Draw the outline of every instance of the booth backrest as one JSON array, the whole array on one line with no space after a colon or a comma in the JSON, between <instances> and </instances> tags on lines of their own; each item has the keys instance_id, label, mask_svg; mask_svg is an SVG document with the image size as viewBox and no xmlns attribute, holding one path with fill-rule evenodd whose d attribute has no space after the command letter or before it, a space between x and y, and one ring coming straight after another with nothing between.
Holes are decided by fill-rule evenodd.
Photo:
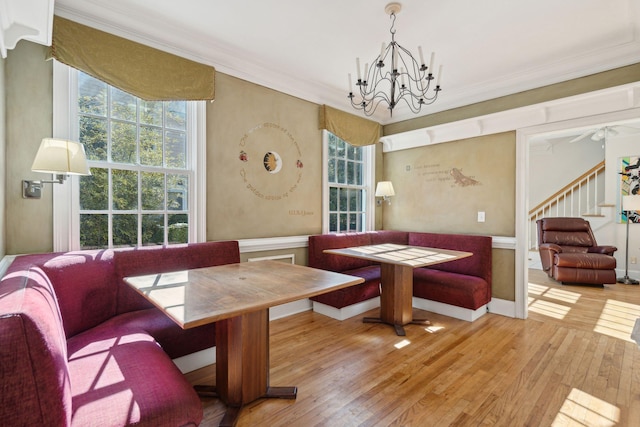
<instances>
[{"instance_id":1,"label":"booth backrest","mask_svg":"<svg viewBox=\"0 0 640 427\"><path fill-rule=\"evenodd\" d=\"M308 266L337 272L341 272L369 266L373 264L371 261L325 253L323 251L327 249L338 249L356 246L365 246L371 244L371 240L370 233L345 233L341 234L326 234L309 236L308 262Z\"/></svg>"},{"instance_id":2,"label":"booth backrest","mask_svg":"<svg viewBox=\"0 0 640 427\"><path fill-rule=\"evenodd\" d=\"M411 232L409 235L409 245L421 246L461 251L472 252L473 256L452 261L429 266L428 268L455 273L470 275L482 278L491 285L492 265L492 240L490 236L448 234Z\"/></svg>"},{"instance_id":3,"label":"booth backrest","mask_svg":"<svg viewBox=\"0 0 640 427\"><path fill-rule=\"evenodd\" d=\"M173 245L165 247L145 247L133 249L116 250L114 254L116 273L117 288L118 292L116 312L119 314L141 309L152 307L150 303L124 282L124 278L130 276L169 272L181 270L214 266L240 262L239 246L237 241L225 241L221 242L209 242L185 245Z\"/></svg>"},{"instance_id":4,"label":"booth backrest","mask_svg":"<svg viewBox=\"0 0 640 427\"><path fill-rule=\"evenodd\" d=\"M0 357L0 377L2 378L0 398L0 425L66 426L71 422L72 401L67 360L67 351L64 327L55 292L49 279L42 269L29 263L17 263L10 267L0 282ZM19 420L13 419L16 413L24 414Z\"/></svg>"}]
</instances>

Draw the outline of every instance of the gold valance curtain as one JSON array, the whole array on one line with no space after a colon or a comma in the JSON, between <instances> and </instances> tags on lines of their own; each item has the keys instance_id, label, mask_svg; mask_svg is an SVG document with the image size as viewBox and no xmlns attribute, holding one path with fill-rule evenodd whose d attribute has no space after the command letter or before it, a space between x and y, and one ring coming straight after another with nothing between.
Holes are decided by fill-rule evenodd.
<instances>
[{"instance_id":1,"label":"gold valance curtain","mask_svg":"<svg viewBox=\"0 0 640 427\"><path fill-rule=\"evenodd\" d=\"M381 134L381 124L331 107L323 104L320 108L319 128L328 130L343 140L355 146L363 146L375 144L379 141Z\"/></svg>"},{"instance_id":2,"label":"gold valance curtain","mask_svg":"<svg viewBox=\"0 0 640 427\"><path fill-rule=\"evenodd\" d=\"M213 100L215 71L213 67L202 64L101 31L77 23L54 15L53 35L50 56L65 64L84 72L124 91L146 100Z\"/></svg>"}]
</instances>

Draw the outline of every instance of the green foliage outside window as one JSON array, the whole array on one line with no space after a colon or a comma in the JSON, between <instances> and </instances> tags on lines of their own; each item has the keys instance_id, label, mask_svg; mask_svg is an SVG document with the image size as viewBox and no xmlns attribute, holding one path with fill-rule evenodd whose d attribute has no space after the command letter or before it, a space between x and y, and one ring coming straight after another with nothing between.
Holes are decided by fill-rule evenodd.
<instances>
[{"instance_id":1,"label":"green foliage outside window","mask_svg":"<svg viewBox=\"0 0 640 427\"><path fill-rule=\"evenodd\" d=\"M144 101L79 72L78 83L78 113L79 139L84 144L92 175L80 177L80 243L82 248L99 248L188 242L189 228L188 202L189 176L187 169L187 103L182 101Z\"/></svg>"}]
</instances>

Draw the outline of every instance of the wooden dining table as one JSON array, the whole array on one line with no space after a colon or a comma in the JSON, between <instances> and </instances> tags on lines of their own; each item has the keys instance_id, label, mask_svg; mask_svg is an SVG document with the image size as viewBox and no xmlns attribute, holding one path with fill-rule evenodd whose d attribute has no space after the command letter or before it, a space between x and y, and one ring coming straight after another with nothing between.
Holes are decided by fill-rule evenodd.
<instances>
[{"instance_id":1,"label":"wooden dining table","mask_svg":"<svg viewBox=\"0 0 640 427\"><path fill-rule=\"evenodd\" d=\"M195 386L199 392L219 397L227 404L227 410L219 426L232 426L236 424L242 406L261 398L279 398L296 399L297 387L271 387L269 380L269 308L275 306L361 283L364 279L348 275L270 260L263 260L173 272L125 278L125 282L156 306L184 329L215 322L216 326L216 386Z\"/></svg>"},{"instance_id":2,"label":"wooden dining table","mask_svg":"<svg viewBox=\"0 0 640 427\"><path fill-rule=\"evenodd\" d=\"M451 261L471 256L474 254L469 252L417 246L413 246L387 243L383 244L323 250L323 252L338 255L363 259L379 263L381 267L381 296L380 317L364 317L363 322L385 323L394 327L397 335L406 336L404 326L408 324L429 324L427 319L414 319L412 299L413 295L413 269Z\"/></svg>"}]
</instances>

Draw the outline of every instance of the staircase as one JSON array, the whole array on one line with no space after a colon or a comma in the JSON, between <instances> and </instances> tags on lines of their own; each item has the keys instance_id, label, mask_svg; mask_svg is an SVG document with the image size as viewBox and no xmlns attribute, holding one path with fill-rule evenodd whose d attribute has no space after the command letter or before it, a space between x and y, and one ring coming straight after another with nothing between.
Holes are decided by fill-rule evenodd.
<instances>
[{"instance_id":1,"label":"staircase","mask_svg":"<svg viewBox=\"0 0 640 427\"><path fill-rule=\"evenodd\" d=\"M529 211L529 233L530 251L537 251L537 231L536 220L545 217L588 217L593 229L598 228L598 222L605 223L611 220L602 213L602 208L614 206L603 203L604 193L604 180L605 162L602 161L538 205Z\"/></svg>"}]
</instances>

